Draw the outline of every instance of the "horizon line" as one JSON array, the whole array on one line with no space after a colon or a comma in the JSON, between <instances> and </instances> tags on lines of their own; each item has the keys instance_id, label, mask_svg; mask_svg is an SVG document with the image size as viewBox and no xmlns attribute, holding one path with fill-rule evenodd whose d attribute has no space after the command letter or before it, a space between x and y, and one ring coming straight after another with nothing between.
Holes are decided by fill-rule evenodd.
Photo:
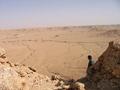
<instances>
[{"instance_id":1,"label":"horizon line","mask_svg":"<svg viewBox=\"0 0 120 90\"><path fill-rule=\"evenodd\" d=\"M18 27L13 28L15 27L11 28L0 28L0 30L15 30L28 29L34 29L45 28L43 29L52 28L58 28L71 27L83 27L96 26L116 26L120 25L120 24L91 24L87 25L62 25L48 26L40 26L26 27L20 27L16 28Z\"/></svg>"}]
</instances>

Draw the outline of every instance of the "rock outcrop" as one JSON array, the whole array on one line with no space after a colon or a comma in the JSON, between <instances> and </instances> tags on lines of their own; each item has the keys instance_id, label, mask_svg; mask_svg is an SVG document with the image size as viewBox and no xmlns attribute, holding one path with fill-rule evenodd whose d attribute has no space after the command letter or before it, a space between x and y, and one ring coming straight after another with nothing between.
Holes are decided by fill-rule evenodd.
<instances>
[{"instance_id":1,"label":"rock outcrop","mask_svg":"<svg viewBox=\"0 0 120 90\"><path fill-rule=\"evenodd\" d=\"M90 68L93 68L94 72L92 76L90 76L90 78L94 84L98 89L99 90L120 90L120 42L118 41L114 41L110 42L108 47L106 51L98 58L98 60L93 67Z\"/></svg>"}]
</instances>

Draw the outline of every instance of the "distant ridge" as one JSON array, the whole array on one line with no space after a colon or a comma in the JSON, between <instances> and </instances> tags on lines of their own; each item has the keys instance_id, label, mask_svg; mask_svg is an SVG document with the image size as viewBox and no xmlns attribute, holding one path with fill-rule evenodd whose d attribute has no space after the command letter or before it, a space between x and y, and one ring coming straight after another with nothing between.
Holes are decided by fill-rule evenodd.
<instances>
[{"instance_id":1,"label":"distant ridge","mask_svg":"<svg viewBox=\"0 0 120 90\"><path fill-rule=\"evenodd\" d=\"M16 28L10 28L6 29L0 28L0 30L23 30L30 29L28 30L35 29L51 29L55 28L53 29L58 28L63 29L76 28L98 28L102 27L103 28L108 28L109 27L114 28L112 27L116 28L120 27L120 24L110 24L108 25L83 25L71 26L73 25L67 26L51 26L41 27L43 26L39 27L40 26L36 27L28 27L24 28L26 27Z\"/></svg>"}]
</instances>

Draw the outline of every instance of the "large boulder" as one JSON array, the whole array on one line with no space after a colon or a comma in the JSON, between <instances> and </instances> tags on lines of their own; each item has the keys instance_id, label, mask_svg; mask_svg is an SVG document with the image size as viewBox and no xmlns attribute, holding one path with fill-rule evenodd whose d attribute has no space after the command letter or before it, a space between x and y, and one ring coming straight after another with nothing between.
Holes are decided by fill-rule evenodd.
<instances>
[{"instance_id":1,"label":"large boulder","mask_svg":"<svg viewBox=\"0 0 120 90\"><path fill-rule=\"evenodd\" d=\"M98 60L92 68L93 68L94 72L92 76L90 77L93 83L94 82L100 90L120 90L120 42L118 41L113 41L111 42L110 42L108 47L106 51L98 58Z\"/></svg>"}]
</instances>

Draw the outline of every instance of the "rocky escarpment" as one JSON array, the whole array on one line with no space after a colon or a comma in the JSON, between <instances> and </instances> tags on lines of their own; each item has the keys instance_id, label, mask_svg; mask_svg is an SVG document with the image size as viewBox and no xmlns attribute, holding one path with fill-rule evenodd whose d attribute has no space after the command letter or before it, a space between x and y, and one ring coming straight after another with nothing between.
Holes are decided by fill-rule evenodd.
<instances>
[{"instance_id":1,"label":"rocky escarpment","mask_svg":"<svg viewBox=\"0 0 120 90\"><path fill-rule=\"evenodd\" d=\"M110 42L108 47L106 51L98 58L98 60L93 67L91 67L94 71L92 75L91 77L90 75L90 78L93 84L94 83L98 89L99 90L120 90L120 42L118 41L116 41L112 42L114 41Z\"/></svg>"}]
</instances>

